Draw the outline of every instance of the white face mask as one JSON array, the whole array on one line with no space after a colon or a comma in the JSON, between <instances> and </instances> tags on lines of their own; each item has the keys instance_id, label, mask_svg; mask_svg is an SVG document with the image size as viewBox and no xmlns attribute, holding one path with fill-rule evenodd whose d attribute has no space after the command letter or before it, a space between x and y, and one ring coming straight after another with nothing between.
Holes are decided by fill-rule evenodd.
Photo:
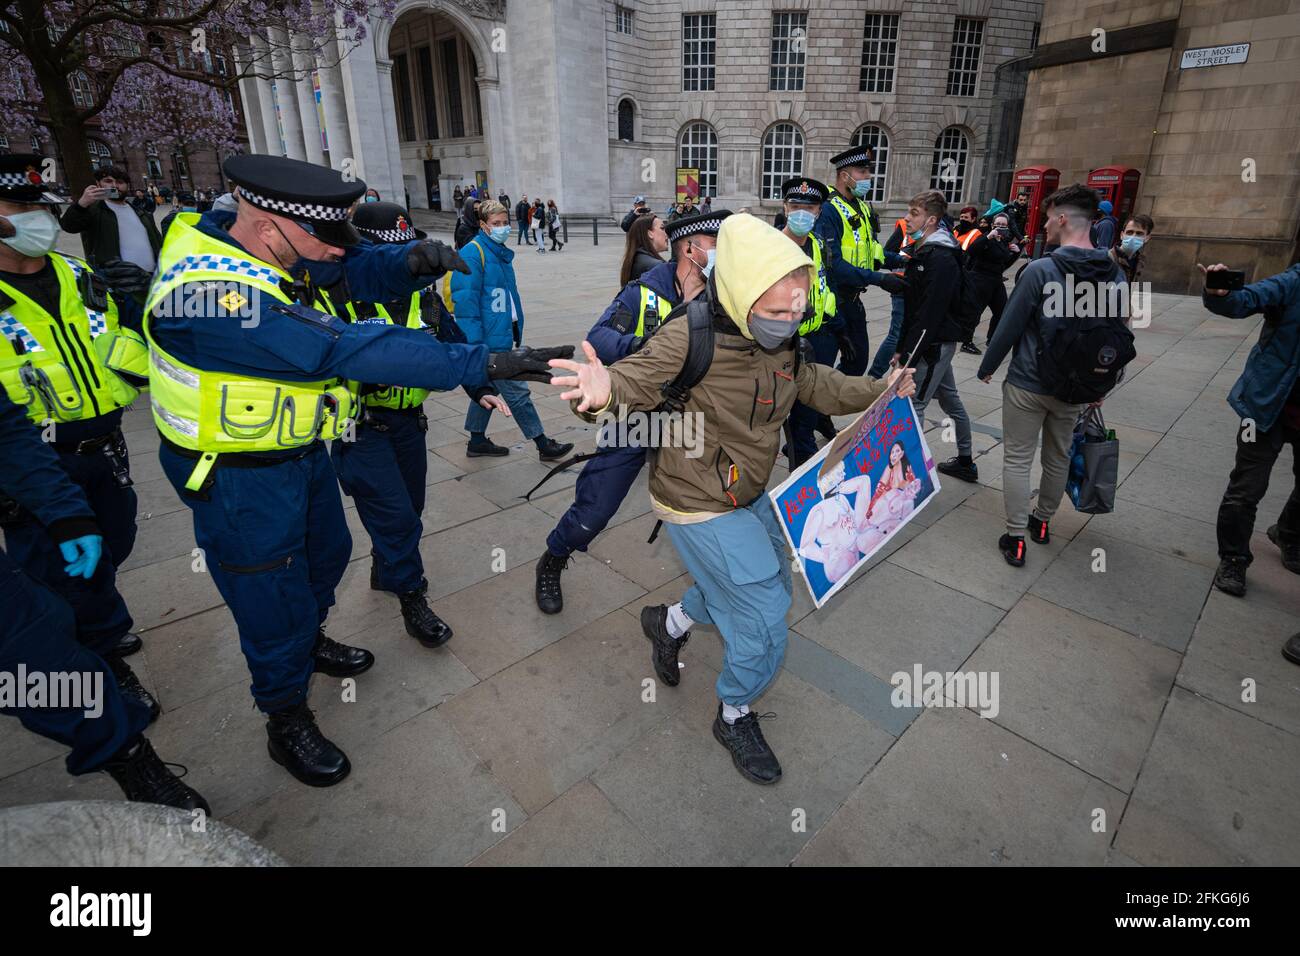
<instances>
[{"instance_id":1,"label":"white face mask","mask_svg":"<svg viewBox=\"0 0 1300 956\"><path fill-rule=\"evenodd\" d=\"M59 223L52 214L42 209L13 215L5 217L13 224L16 231L14 236L0 240L21 254L35 258L48 254L56 245L59 234Z\"/></svg>"}]
</instances>

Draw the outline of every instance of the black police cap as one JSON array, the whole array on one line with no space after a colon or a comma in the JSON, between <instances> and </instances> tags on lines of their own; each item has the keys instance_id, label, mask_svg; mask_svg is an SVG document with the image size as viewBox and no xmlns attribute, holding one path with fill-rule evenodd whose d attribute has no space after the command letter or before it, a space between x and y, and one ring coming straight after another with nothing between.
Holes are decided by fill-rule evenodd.
<instances>
[{"instance_id":1,"label":"black police cap","mask_svg":"<svg viewBox=\"0 0 1300 956\"><path fill-rule=\"evenodd\" d=\"M680 239L699 234L717 236L723 220L732 214L730 210L722 209L709 212L680 217L665 225L665 229L670 243L675 242Z\"/></svg>"},{"instance_id":2,"label":"black police cap","mask_svg":"<svg viewBox=\"0 0 1300 956\"><path fill-rule=\"evenodd\" d=\"M873 163L870 147L863 145L850 147L850 148L831 157L830 162L837 170L854 166L872 167Z\"/></svg>"},{"instance_id":3,"label":"black police cap","mask_svg":"<svg viewBox=\"0 0 1300 956\"><path fill-rule=\"evenodd\" d=\"M18 203L51 205L65 203L64 199L49 191L42 175L46 158L38 154L25 153L0 155L0 199Z\"/></svg>"},{"instance_id":4,"label":"black police cap","mask_svg":"<svg viewBox=\"0 0 1300 956\"><path fill-rule=\"evenodd\" d=\"M252 206L291 219L308 228L315 236L332 245L349 246L359 242L359 236L348 220L352 204L365 193L366 184L360 180L347 181L338 170L290 158L265 155L239 155L228 158L223 167L227 176L236 186L236 193Z\"/></svg>"},{"instance_id":5,"label":"black police cap","mask_svg":"<svg viewBox=\"0 0 1300 956\"><path fill-rule=\"evenodd\" d=\"M830 191L825 184L817 180L806 177L795 177L782 182L781 189L783 201L791 203L820 204L829 199Z\"/></svg>"},{"instance_id":6,"label":"black police cap","mask_svg":"<svg viewBox=\"0 0 1300 956\"><path fill-rule=\"evenodd\" d=\"M352 224L362 236L372 241L381 243L402 244L417 239L424 239L428 235L424 231L414 227L406 210L397 203L379 201L362 203L353 212Z\"/></svg>"}]
</instances>

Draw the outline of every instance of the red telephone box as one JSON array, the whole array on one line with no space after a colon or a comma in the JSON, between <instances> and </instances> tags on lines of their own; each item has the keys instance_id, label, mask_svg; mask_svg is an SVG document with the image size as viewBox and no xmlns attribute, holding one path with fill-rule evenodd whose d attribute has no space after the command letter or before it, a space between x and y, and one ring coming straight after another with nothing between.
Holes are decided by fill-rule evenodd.
<instances>
[{"instance_id":1,"label":"red telephone box","mask_svg":"<svg viewBox=\"0 0 1300 956\"><path fill-rule=\"evenodd\" d=\"M1027 220L1023 227L1030 250L1035 249L1035 240L1042 226L1043 219L1041 205L1042 201L1059 187L1060 171L1048 166L1030 166L1017 171L1013 176L1010 200L1013 200L1022 193L1026 194L1028 203Z\"/></svg>"},{"instance_id":2,"label":"red telephone box","mask_svg":"<svg viewBox=\"0 0 1300 956\"><path fill-rule=\"evenodd\" d=\"M1086 185L1096 191L1102 200L1109 200L1114 208L1112 214L1117 219L1121 230L1132 212L1141 174L1139 170L1130 167L1112 166L1105 166L1093 170L1088 176Z\"/></svg>"}]
</instances>

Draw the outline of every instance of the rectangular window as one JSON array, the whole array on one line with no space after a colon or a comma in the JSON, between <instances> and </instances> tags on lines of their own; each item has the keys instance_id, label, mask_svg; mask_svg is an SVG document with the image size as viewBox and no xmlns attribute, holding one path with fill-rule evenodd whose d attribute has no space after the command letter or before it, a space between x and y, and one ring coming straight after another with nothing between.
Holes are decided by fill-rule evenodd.
<instances>
[{"instance_id":1,"label":"rectangular window","mask_svg":"<svg viewBox=\"0 0 1300 956\"><path fill-rule=\"evenodd\" d=\"M426 139L433 140L439 138L436 110L436 98L431 49L427 46L423 46L417 49L418 68L424 117Z\"/></svg>"},{"instance_id":2,"label":"rectangular window","mask_svg":"<svg viewBox=\"0 0 1300 956\"><path fill-rule=\"evenodd\" d=\"M954 25L946 92L950 96L974 96L978 85L984 21L966 18L957 18Z\"/></svg>"},{"instance_id":3,"label":"rectangular window","mask_svg":"<svg viewBox=\"0 0 1300 956\"><path fill-rule=\"evenodd\" d=\"M1041 23L1037 21L1033 26L1030 45L1031 52L1037 49L1040 39Z\"/></svg>"},{"instance_id":4,"label":"rectangular window","mask_svg":"<svg viewBox=\"0 0 1300 956\"><path fill-rule=\"evenodd\" d=\"M465 124L461 88L457 40L453 38L441 41L440 50L449 111L449 134L452 138L465 136Z\"/></svg>"},{"instance_id":5,"label":"rectangular window","mask_svg":"<svg viewBox=\"0 0 1300 956\"><path fill-rule=\"evenodd\" d=\"M683 16L683 91L712 91L715 87L716 14L690 14Z\"/></svg>"},{"instance_id":6,"label":"rectangular window","mask_svg":"<svg viewBox=\"0 0 1300 956\"><path fill-rule=\"evenodd\" d=\"M807 35L807 12L778 12L772 14L772 31L770 61L769 89L775 91L802 91L804 87Z\"/></svg>"},{"instance_id":7,"label":"rectangular window","mask_svg":"<svg viewBox=\"0 0 1300 956\"><path fill-rule=\"evenodd\" d=\"M615 9L616 32L619 34L634 35L634 28L633 11L618 4Z\"/></svg>"},{"instance_id":8,"label":"rectangular window","mask_svg":"<svg viewBox=\"0 0 1300 956\"><path fill-rule=\"evenodd\" d=\"M414 107L412 99L407 56L404 52L393 55L392 83L394 95L397 105L397 117L399 125L399 140L410 141L416 138Z\"/></svg>"},{"instance_id":9,"label":"rectangular window","mask_svg":"<svg viewBox=\"0 0 1300 956\"><path fill-rule=\"evenodd\" d=\"M859 92L894 93L894 85L900 18L898 14L867 14L865 20L861 61Z\"/></svg>"}]
</instances>

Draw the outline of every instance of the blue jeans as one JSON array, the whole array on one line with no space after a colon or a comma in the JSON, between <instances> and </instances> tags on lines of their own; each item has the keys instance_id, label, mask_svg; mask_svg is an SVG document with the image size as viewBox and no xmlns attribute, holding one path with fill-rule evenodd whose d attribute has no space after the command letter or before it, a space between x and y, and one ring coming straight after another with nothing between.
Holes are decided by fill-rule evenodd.
<instances>
[{"instance_id":1,"label":"blue jeans","mask_svg":"<svg viewBox=\"0 0 1300 956\"><path fill-rule=\"evenodd\" d=\"M531 399L527 383L507 380L501 380L494 383L509 406L517 424L526 439L532 440L544 434L544 430ZM472 433L486 431L492 412L471 400L465 422L465 429Z\"/></svg>"},{"instance_id":2,"label":"blue jeans","mask_svg":"<svg viewBox=\"0 0 1300 956\"><path fill-rule=\"evenodd\" d=\"M775 677L785 654L788 635L786 616L791 604L792 580L786 541L766 491L750 505L696 524L665 524L670 538L695 583L683 594L682 603L687 614L698 623L715 625L724 639L724 657L716 688L720 701L738 707L756 699Z\"/></svg>"},{"instance_id":3,"label":"blue jeans","mask_svg":"<svg viewBox=\"0 0 1300 956\"><path fill-rule=\"evenodd\" d=\"M525 243L531 244L530 242L527 223L525 219L520 219L518 222L518 231L517 246L521 240Z\"/></svg>"},{"instance_id":4,"label":"blue jeans","mask_svg":"<svg viewBox=\"0 0 1300 956\"><path fill-rule=\"evenodd\" d=\"M875 378L883 377L897 348L904 319L904 301L902 296L891 296L891 317L889 329L868 371L869 376Z\"/></svg>"}]
</instances>

